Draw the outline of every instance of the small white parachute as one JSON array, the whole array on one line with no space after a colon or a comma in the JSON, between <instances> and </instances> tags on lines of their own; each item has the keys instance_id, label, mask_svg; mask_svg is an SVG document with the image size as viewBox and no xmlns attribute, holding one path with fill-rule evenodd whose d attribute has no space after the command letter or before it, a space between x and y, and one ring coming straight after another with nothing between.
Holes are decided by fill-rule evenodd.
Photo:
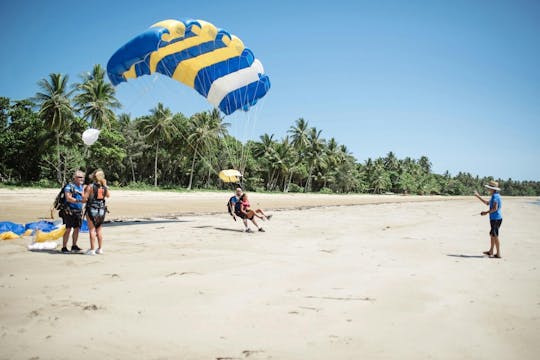
<instances>
[{"instance_id":1,"label":"small white parachute","mask_svg":"<svg viewBox=\"0 0 540 360\"><path fill-rule=\"evenodd\" d=\"M84 144L89 146L94 144L98 139L100 132L100 130L92 128L89 128L83 132L82 137Z\"/></svg>"}]
</instances>

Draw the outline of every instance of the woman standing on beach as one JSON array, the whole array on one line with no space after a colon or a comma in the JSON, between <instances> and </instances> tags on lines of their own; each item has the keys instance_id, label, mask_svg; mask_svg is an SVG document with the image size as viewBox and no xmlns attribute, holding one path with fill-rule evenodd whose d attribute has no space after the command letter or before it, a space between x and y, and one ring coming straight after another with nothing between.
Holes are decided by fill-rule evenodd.
<instances>
[{"instance_id":1,"label":"woman standing on beach","mask_svg":"<svg viewBox=\"0 0 540 360\"><path fill-rule=\"evenodd\" d=\"M491 245L488 251L482 252L485 254L497 258L501 258L499 235L499 229L502 223L502 212L501 214L502 200L499 193L500 189L497 182L491 180L488 184L484 185L491 192L491 197L489 201L484 200L476 191L475 196L483 203L489 206L489 210L479 213L483 216L489 214L490 224L491 227L490 232ZM493 255L494 246L497 252Z\"/></svg>"},{"instance_id":2,"label":"woman standing on beach","mask_svg":"<svg viewBox=\"0 0 540 360\"><path fill-rule=\"evenodd\" d=\"M107 208L105 204L105 199L110 197L110 192L107 186L107 182L104 173L101 169L97 169L91 176L93 183L87 186L84 193L84 200L86 203L86 208L85 212L88 222L90 241L90 249L85 253L88 255L102 254L103 252L102 248L103 238L102 225L104 221ZM98 249L94 250L96 236L98 241Z\"/></svg>"}]
</instances>

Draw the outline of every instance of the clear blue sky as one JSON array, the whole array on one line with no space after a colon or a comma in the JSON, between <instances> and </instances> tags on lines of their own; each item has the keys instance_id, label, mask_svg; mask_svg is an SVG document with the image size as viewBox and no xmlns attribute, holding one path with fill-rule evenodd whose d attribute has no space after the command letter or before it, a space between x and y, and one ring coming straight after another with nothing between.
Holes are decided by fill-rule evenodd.
<instances>
[{"instance_id":1,"label":"clear blue sky","mask_svg":"<svg viewBox=\"0 0 540 360\"><path fill-rule=\"evenodd\" d=\"M427 155L433 163L435 172L450 171L454 176L459 170L505 178L540 180L540 1L360 1L135 1L97 1L89 2L65 1L5 1L0 5L1 39L0 95L16 99L33 96L37 89L35 82L53 72L67 73L73 81L98 62L105 66L112 53L124 43L156 22L167 18L207 20L239 36L263 63L272 81L272 89L250 118L255 126L246 133L254 137L266 132L282 137L295 120L302 117L323 131L322 135L347 145L360 162L393 151L398 157ZM150 77L137 84L123 84L118 87L118 97L125 106L123 110L135 116L145 113L160 100L173 110L187 115L210 108L204 99L190 90L167 79ZM242 137L239 124L247 121L245 116L237 115L231 118L233 134Z\"/></svg>"}]
</instances>

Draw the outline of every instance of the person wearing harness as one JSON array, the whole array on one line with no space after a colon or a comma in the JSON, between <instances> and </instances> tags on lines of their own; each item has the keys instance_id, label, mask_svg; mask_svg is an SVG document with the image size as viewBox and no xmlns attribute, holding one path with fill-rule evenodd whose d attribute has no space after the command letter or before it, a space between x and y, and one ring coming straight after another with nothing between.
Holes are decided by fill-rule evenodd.
<instances>
[{"instance_id":1,"label":"person wearing harness","mask_svg":"<svg viewBox=\"0 0 540 360\"><path fill-rule=\"evenodd\" d=\"M80 228L82 224L82 213L83 193L84 189L83 186L85 174L82 171L78 170L73 174L73 181L66 185L63 190L64 191L65 205L62 209L59 214L63 221L66 227L66 230L63 236L63 246L61 250L62 253L68 253L69 251L67 245L70 235L73 229L72 238L72 243L71 252L78 252L82 250L77 245Z\"/></svg>"},{"instance_id":2,"label":"person wearing harness","mask_svg":"<svg viewBox=\"0 0 540 360\"><path fill-rule=\"evenodd\" d=\"M235 191L235 196L234 194L231 198L230 197L227 205L228 207L228 211L235 221L237 220L237 216L235 212L235 207L243 193L242 189L239 186ZM244 232L251 232L251 229L249 228L247 218L242 218L243 223L245 228L244 227Z\"/></svg>"},{"instance_id":3,"label":"person wearing harness","mask_svg":"<svg viewBox=\"0 0 540 360\"><path fill-rule=\"evenodd\" d=\"M102 226L107 210L105 203L106 198L110 197L110 192L107 186L107 184L104 173L100 168L92 174L91 178L93 182L86 187L84 194L84 200L86 203L85 214L87 218L88 222L90 241L90 249L85 253L88 255L102 254L103 237ZM98 241L98 247L95 251L95 240L96 236Z\"/></svg>"},{"instance_id":4,"label":"person wearing harness","mask_svg":"<svg viewBox=\"0 0 540 360\"><path fill-rule=\"evenodd\" d=\"M266 232L262 227L258 225L255 219L256 217L263 220L270 220L272 215L265 216L267 215L260 209L252 210L246 193L243 193L240 197L238 202L235 205L235 214L239 217L243 219L247 219L251 220L256 227L257 227L259 232Z\"/></svg>"}]
</instances>

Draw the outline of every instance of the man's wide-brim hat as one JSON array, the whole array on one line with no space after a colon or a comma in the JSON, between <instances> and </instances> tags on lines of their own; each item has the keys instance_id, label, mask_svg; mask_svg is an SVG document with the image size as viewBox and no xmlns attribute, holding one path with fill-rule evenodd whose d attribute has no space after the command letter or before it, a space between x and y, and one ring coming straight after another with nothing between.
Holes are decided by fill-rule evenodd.
<instances>
[{"instance_id":1,"label":"man's wide-brim hat","mask_svg":"<svg viewBox=\"0 0 540 360\"><path fill-rule=\"evenodd\" d=\"M498 182L494 181L489 181L489 183L484 185L486 188L491 189L496 191L500 191L499 185Z\"/></svg>"}]
</instances>

